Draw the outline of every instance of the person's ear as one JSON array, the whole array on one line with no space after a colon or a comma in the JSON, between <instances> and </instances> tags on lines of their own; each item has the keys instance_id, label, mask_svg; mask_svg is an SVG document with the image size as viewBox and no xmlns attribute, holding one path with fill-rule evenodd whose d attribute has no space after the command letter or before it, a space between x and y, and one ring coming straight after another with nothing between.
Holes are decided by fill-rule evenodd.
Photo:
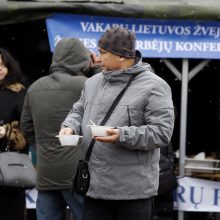
<instances>
[{"instance_id":1,"label":"person's ear","mask_svg":"<svg viewBox=\"0 0 220 220\"><path fill-rule=\"evenodd\" d=\"M125 61L125 58L124 57L120 57L119 60L121 62Z\"/></svg>"}]
</instances>

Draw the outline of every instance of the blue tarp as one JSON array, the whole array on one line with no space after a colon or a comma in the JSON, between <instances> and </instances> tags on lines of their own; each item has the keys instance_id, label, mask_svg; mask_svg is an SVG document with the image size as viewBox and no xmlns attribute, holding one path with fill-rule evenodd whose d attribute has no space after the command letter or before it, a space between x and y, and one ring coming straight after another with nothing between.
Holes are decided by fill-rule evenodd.
<instances>
[{"instance_id":1,"label":"blue tarp","mask_svg":"<svg viewBox=\"0 0 220 220\"><path fill-rule=\"evenodd\" d=\"M220 59L220 22L177 20L161 20L149 19L127 18L100 16L77 15L67 14L55 14L51 17L46 19L47 29L50 43L51 51L53 51L56 44L61 38L72 37L78 38L83 41L83 42L87 48L97 52L97 42L101 35L109 28L113 26L120 26L125 27L135 32L137 40L136 49L141 51L144 57L176 58L193 58L216 59Z\"/></svg>"}]
</instances>

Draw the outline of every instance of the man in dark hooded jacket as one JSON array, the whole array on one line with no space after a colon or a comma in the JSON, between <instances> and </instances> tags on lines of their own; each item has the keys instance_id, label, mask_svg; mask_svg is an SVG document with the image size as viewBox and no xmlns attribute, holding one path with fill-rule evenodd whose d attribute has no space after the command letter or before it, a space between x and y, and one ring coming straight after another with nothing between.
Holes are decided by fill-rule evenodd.
<instances>
[{"instance_id":1,"label":"man in dark hooded jacket","mask_svg":"<svg viewBox=\"0 0 220 220\"><path fill-rule=\"evenodd\" d=\"M37 152L37 179L36 188L38 191L37 205L36 206L38 220L60 220L68 205L74 216L74 220L80 220L81 216L82 198L76 194L72 195L70 191L74 174L80 155L80 151L79 147L62 147L56 137L60 129L60 125L73 105L79 98L86 79L85 75L90 69L92 63L91 54L84 46L80 40L76 39L61 39L58 43L55 48L50 69L50 75L41 78L32 84L28 90L24 103L21 119L21 127L30 144L35 144Z\"/></svg>"}]
</instances>

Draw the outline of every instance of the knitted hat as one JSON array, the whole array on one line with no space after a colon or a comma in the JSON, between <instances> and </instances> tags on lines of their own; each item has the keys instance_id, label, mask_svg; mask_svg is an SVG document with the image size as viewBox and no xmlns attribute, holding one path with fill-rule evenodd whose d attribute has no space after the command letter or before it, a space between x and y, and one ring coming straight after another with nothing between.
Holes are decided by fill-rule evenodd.
<instances>
[{"instance_id":1,"label":"knitted hat","mask_svg":"<svg viewBox=\"0 0 220 220\"><path fill-rule=\"evenodd\" d=\"M103 34L98 42L98 46L103 49L113 54L117 55L121 57L128 58L135 58L135 44L136 40L135 33L125 28L119 27L113 27L109 29Z\"/></svg>"}]
</instances>

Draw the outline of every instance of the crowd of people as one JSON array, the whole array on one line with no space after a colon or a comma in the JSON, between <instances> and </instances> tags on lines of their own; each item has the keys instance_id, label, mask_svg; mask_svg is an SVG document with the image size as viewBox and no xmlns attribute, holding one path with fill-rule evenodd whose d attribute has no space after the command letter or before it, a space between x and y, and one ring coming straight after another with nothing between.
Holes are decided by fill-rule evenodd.
<instances>
[{"instance_id":1,"label":"crowd of people","mask_svg":"<svg viewBox=\"0 0 220 220\"><path fill-rule=\"evenodd\" d=\"M37 80L26 90L23 83L23 78L18 64L10 54L4 49L0 49L0 110L1 114L0 141L0 151L16 151L22 153L28 153L28 145L35 146L37 154L37 178L36 187L38 194L36 205L37 220L61 220L67 207L72 211L75 220L152 220L155 213L153 208L158 204L153 202L157 196L159 181L159 173L160 147L169 146L174 126L174 112L171 89L165 81L152 72L149 64L143 63L141 53L135 49L136 37L133 32L125 28L113 27L106 31L98 40L99 56L88 50L80 40L72 38L62 39L56 45L51 64L49 74ZM24 220L25 195L23 189L14 189L0 188L0 219L15 220ZM89 163L90 183L88 191L84 197L76 192L71 193L72 181L77 169L78 161L84 158L92 139L94 144ZM126 86L129 80L132 80L105 125L112 127L107 130L108 136L93 136L88 125L92 120L98 126L103 119L117 96ZM76 147L64 147L60 145L57 134L62 135L76 134L83 136L82 142ZM19 133L19 141L14 135L1 132L1 127L5 130L9 125Z\"/></svg>"}]
</instances>

